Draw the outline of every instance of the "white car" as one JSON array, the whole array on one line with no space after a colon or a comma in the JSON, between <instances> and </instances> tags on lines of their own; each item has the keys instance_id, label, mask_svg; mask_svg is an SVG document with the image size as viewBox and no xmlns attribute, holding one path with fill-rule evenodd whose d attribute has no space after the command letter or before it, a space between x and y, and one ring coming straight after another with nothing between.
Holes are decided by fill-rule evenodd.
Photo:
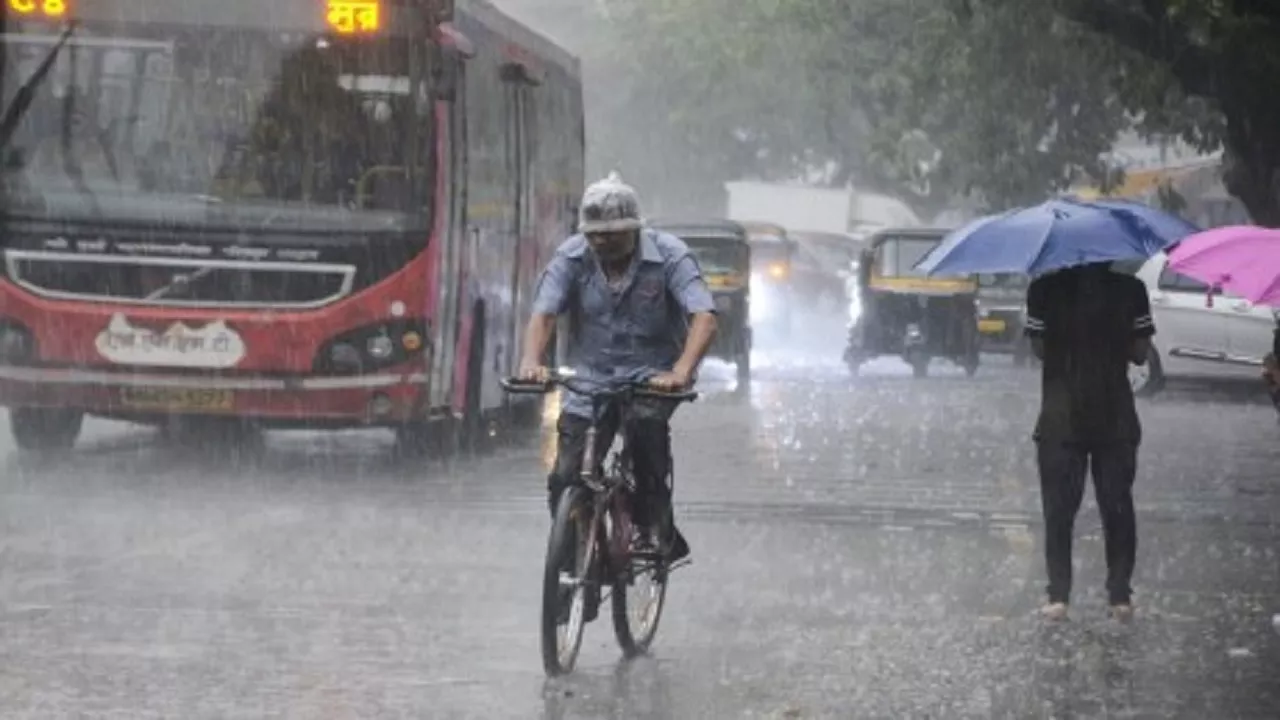
<instances>
[{"instance_id":1,"label":"white car","mask_svg":"<svg viewBox=\"0 0 1280 720\"><path fill-rule=\"evenodd\" d=\"M1259 377L1263 359L1271 350L1277 318L1273 308L1253 304L1241 298L1220 291L1210 295L1207 284L1169 270L1167 255L1159 254L1145 262L1135 275L1146 284L1156 331L1147 366L1131 366L1130 378L1137 395L1152 395L1159 391L1168 377Z\"/></svg>"}]
</instances>

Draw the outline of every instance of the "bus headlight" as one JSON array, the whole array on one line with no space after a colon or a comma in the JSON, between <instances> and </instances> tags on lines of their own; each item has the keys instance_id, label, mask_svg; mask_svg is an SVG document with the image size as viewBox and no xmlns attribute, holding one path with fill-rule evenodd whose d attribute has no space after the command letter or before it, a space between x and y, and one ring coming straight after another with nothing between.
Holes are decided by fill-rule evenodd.
<instances>
[{"instance_id":1,"label":"bus headlight","mask_svg":"<svg viewBox=\"0 0 1280 720\"><path fill-rule=\"evenodd\" d=\"M368 339L366 345L366 349L369 355L376 360L385 360L391 356L395 350L395 346L390 337L383 335L378 335Z\"/></svg>"},{"instance_id":2,"label":"bus headlight","mask_svg":"<svg viewBox=\"0 0 1280 720\"><path fill-rule=\"evenodd\" d=\"M363 365L361 353L355 346L349 343L334 343L329 349L329 358L331 366L334 370L349 372L358 372Z\"/></svg>"},{"instance_id":3,"label":"bus headlight","mask_svg":"<svg viewBox=\"0 0 1280 720\"><path fill-rule=\"evenodd\" d=\"M362 372L372 372L426 357L428 330L427 323L420 319L398 318L392 320L352 329L330 339L317 353L313 366L314 372L334 374L354 374Z\"/></svg>"}]
</instances>

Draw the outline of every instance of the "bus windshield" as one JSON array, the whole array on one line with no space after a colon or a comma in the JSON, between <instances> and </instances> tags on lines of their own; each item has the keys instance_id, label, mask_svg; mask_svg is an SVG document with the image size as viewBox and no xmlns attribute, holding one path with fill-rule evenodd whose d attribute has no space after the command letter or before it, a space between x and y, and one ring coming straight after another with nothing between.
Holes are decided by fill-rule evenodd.
<instances>
[{"instance_id":1,"label":"bus windshield","mask_svg":"<svg viewBox=\"0 0 1280 720\"><path fill-rule=\"evenodd\" d=\"M321 39L314 35L257 29L97 23L79 25L43 81L33 83L34 98L3 152L6 215L61 217L91 206L97 214L140 220L198 206L202 222L257 221L340 229L351 223L394 229L426 223L425 179L430 105L423 83L410 81L406 40L393 38ZM5 68L3 105L8 108L17 92L55 48L58 38L46 28L13 21L4 37Z\"/></svg>"}]
</instances>

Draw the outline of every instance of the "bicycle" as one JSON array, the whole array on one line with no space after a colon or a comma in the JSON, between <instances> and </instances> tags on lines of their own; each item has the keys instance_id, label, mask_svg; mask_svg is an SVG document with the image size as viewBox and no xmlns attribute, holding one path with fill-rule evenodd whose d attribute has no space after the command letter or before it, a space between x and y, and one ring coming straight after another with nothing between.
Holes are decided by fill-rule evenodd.
<instances>
[{"instance_id":1,"label":"bicycle","mask_svg":"<svg viewBox=\"0 0 1280 720\"><path fill-rule=\"evenodd\" d=\"M566 488L558 502L548 541L544 571L541 614L541 647L544 669L550 677L572 672L581 646L588 602L603 605L602 590L609 586L614 634L626 658L642 654L651 646L663 610L669 573L686 562L668 563L664 546L655 552L633 551L630 502L637 486L623 432L619 450L613 451L599 465L594 461L600 422L612 405L618 403L622 429L632 401L638 397L689 403L697 398L697 393L659 391L639 383L590 388L566 374L555 374L545 383L531 383L509 378L501 382L508 393L545 394L558 385L592 400L592 421L585 436L581 481ZM632 627L627 591L643 578L652 583L650 603L645 606L637 627ZM671 537L671 513L664 513L659 529L663 539Z\"/></svg>"}]
</instances>

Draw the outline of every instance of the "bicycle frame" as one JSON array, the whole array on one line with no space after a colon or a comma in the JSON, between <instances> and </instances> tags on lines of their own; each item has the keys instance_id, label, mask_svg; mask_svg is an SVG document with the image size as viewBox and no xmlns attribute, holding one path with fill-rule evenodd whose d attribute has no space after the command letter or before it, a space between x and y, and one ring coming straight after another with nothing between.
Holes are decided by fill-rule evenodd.
<instances>
[{"instance_id":1,"label":"bicycle frame","mask_svg":"<svg viewBox=\"0 0 1280 720\"><path fill-rule=\"evenodd\" d=\"M578 386L571 376L554 375L547 383L524 383L505 379L502 384L508 392L544 393L556 385L592 398L592 420L586 432L580 475L581 483L592 495L590 525L587 529L589 547L608 550L596 555L607 564L606 572L614 573L629 567L632 527L629 503L635 484L629 464L630 456L624 432L621 449L610 472L603 467L607 457L596 461L601 421L611 406L618 405L620 432L625 426L626 417L633 399L641 397L677 402L691 401L698 396L692 392L666 392L650 389L639 383L613 388L588 389ZM612 533L605 532L612 541L606 549L597 543L606 515L613 522Z\"/></svg>"},{"instance_id":2,"label":"bicycle frame","mask_svg":"<svg viewBox=\"0 0 1280 720\"><path fill-rule=\"evenodd\" d=\"M624 431L621 438L622 445L610 469L603 467L609 458L603 457L596 462L601 420L613 405L617 407L619 432L625 427L632 395L624 391L593 395L592 421L586 432L580 477L584 486L592 492L593 508L588 535L588 546L606 551L598 553L607 575L615 575L630 566L630 541L633 526L629 501L636 488L629 463L630 455ZM612 533L604 529L605 516L612 521ZM598 537L603 530L610 543L598 543Z\"/></svg>"}]
</instances>

